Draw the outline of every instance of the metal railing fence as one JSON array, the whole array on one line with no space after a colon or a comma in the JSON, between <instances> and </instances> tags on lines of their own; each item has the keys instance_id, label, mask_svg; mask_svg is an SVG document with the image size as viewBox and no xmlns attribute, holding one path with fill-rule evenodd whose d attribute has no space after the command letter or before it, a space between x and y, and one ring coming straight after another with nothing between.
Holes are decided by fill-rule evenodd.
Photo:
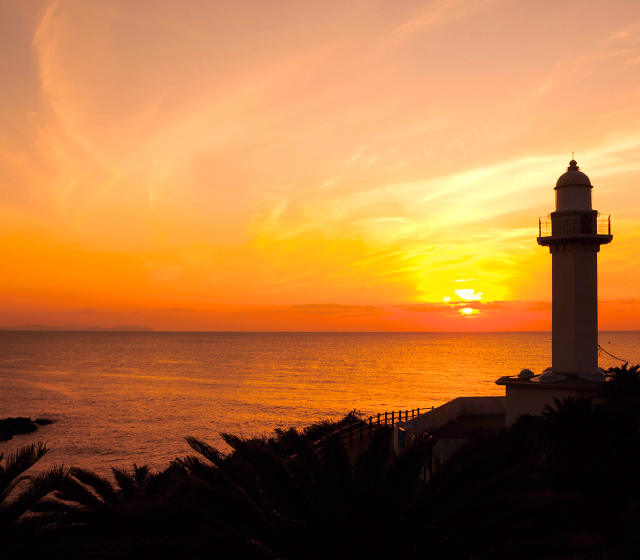
<instances>
[{"instance_id":1,"label":"metal railing fence","mask_svg":"<svg viewBox=\"0 0 640 560\"><path fill-rule=\"evenodd\" d=\"M568 235L611 235L611 227L610 214L598 214L596 217L587 214L574 216L570 218L560 218L552 219L550 215L539 218L539 237L546 237Z\"/></svg>"},{"instance_id":2,"label":"metal railing fence","mask_svg":"<svg viewBox=\"0 0 640 560\"><path fill-rule=\"evenodd\" d=\"M387 411L370 416L366 419L357 421L346 425L330 433L324 435L312 444L314 451L318 452L326 439L336 434L339 434L344 444L353 447L354 441L363 442L366 434L370 440L374 431L382 426L393 426L404 419L404 422L421 414L433 410L434 406L422 408ZM290 457L290 460L296 457L297 453Z\"/></svg>"}]
</instances>

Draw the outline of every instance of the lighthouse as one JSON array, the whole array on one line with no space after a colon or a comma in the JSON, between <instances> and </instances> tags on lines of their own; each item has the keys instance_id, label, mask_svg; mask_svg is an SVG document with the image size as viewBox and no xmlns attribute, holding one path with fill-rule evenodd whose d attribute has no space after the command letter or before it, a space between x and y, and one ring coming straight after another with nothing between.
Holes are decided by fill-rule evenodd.
<instances>
[{"instance_id":1,"label":"lighthouse","mask_svg":"<svg viewBox=\"0 0 640 560\"><path fill-rule=\"evenodd\" d=\"M539 414L547 404L553 405L553 398L561 399L572 396L594 397L599 385L604 382L604 376L598 369L598 308L597 285L597 256L601 246L612 241L610 216L601 214L592 207L592 186L589 177L579 169L576 161L572 158L566 171L558 178L555 188L555 212L539 219L538 244L549 248L552 258L552 365L539 376L525 368L517 377L504 376L495 383L506 386L506 425L510 425L521 414Z\"/></svg>"},{"instance_id":2,"label":"lighthouse","mask_svg":"<svg viewBox=\"0 0 640 560\"><path fill-rule=\"evenodd\" d=\"M597 255L601 246L612 241L609 215L602 215L592 208L592 187L589 177L580 170L576 161L572 159L566 172L558 178L555 188L556 209L549 216L539 219L539 231L538 244L549 247L552 259L552 372L557 375L575 375L589 379L599 379L598 369L598 309L597 286Z\"/></svg>"}]
</instances>

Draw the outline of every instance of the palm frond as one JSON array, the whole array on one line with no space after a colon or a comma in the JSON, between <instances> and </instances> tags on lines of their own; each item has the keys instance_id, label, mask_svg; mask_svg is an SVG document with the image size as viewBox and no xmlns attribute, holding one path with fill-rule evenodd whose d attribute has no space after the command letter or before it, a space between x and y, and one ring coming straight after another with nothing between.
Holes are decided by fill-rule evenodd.
<instances>
[{"instance_id":1,"label":"palm frond","mask_svg":"<svg viewBox=\"0 0 640 560\"><path fill-rule=\"evenodd\" d=\"M191 447L213 463L214 467L223 475L228 484L241 488L249 495L251 499L257 503L264 502L264 496L261 488L250 465L243 461L231 460L234 456L227 458L216 449L196 438L188 437L187 441ZM228 437L228 434L221 433L222 438Z\"/></svg>"},{"instance_id":2,"label":"palm frond","mask_svg":"<svg viewBox=\"0 0 640 560\"><path fill-rule=\"evenodd\" d=\"M207 459L216 466L219 466L223 462L225 458L223 454L213 447L199 439L194 437L189 436L185 438L192 449Z\"/></svg>"},{"instance_id":3,"label":"palm frond","mask_svg":"<svg viewBox=\"0 0 640 560\"><path fill-rule=\"evenodd\" d=\"M48 449L44 443L37 442L30 445L22 447L17 450L6 458L5 465L0 467L0 502L4 501L13 487L9 489L11 483L36 463L47 453Z\"/></svg>"},{"instance_id":4,"label":"palm frond","mask_svg":"<svg viewBox=\"0 0 640 560\"><path fill-rule=\"evenodd\" d=\"M0 528L7 529L23 515L29 511L37 502L61 486L67 479L69 475L69 469L62 466L53 466L33 479L29 487L18 494L18 496L11 501L3 503L0 507Z\"/></svg>"},{"instance_id":5,"label":"palm frond","mask_svg":"<svg viewBox=\"0 0 640 560\"><path fill-rule=\"evenodd\" d=\"M120 495L125 499L131 499L137 494L137 486L134 474L129 472L125 469L121 468L113 467L111 469L117 484L120 491Z\"/></svg>"},{"instance_id":6,"label":"palm frond","mask_svg":"<svg viewBox=\"0 0 640 560\"><path fill-rule=\"evenodd\" d=\"M107 503L114 504L119 502L119 496L117 491L113 484L106 478L90 470L76 467L71 468L71 476L76 479L83 485L90 488L92 493L101 501Z\"/></svg>"}]
</instances>

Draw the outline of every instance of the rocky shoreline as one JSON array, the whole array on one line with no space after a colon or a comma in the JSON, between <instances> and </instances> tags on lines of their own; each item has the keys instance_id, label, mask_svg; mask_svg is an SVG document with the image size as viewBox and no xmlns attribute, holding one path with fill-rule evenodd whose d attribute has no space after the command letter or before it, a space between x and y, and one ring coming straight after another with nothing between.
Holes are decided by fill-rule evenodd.
<instances>
[{"instance_id":1,"label":"rocky shoreline","mask_svg":"<svg viewBox=\"0 0 640 560\"><path fill-rule=\"evenodd\" d=\"M38 428L40 426L48 425L53 423L53 421L48 419L37 419L33 421L29 418L25 417L18 417L14 418L8 418L0 420L0 441L6 441L11 440L13 436L35 432Z\"/></svg>"}]
</instances>

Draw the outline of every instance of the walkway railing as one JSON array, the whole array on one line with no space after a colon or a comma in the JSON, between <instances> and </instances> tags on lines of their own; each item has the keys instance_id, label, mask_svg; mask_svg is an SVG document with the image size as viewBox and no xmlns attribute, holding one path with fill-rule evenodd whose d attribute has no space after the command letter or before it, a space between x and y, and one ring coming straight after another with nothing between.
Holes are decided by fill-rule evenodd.
<instances>
[{"instance_id":1,"label":"walkway railing","mask_svg":"<svg viewBox=\"0 0 640 560\"><path fill-rule=\"evenodd\" d=\"M324 440L329 437L338 434L345 445L353 446L354 440L361 443L364 439L365 433L370 439L373 432L381 426L395 426L396 422L406 421L421 414L434 409L434 406L424 408L387 411L371 416L364 420L359 420L341 427L333 432L326 434L311 445L315 451L319 450Z\"/></svg>"}]
</instances>

